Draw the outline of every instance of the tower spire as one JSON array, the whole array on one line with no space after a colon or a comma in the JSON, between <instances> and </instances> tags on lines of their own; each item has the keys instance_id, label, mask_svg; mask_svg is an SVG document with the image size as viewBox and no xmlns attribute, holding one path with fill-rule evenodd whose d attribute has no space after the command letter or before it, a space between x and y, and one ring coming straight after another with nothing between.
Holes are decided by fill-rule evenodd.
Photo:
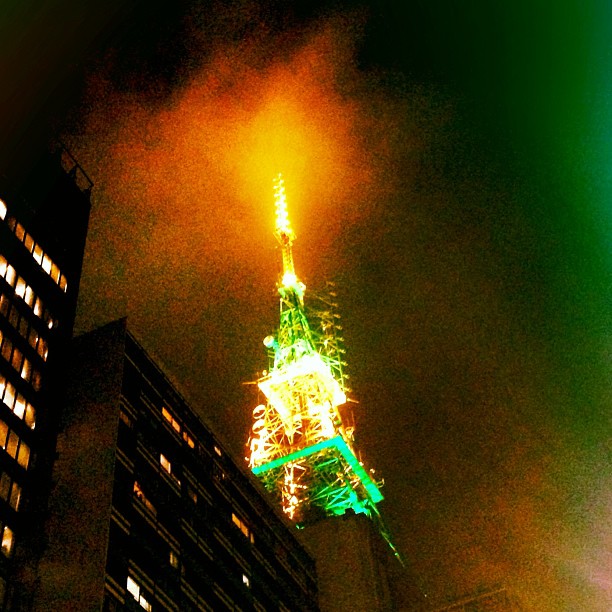
<instances>
[{"instance_id":1,"label":"tower spire","mask_svg":"<svg viewBox=\"0 0 612 612\"><path fill-rule=\"evenodd\" d=\"M344 424L340 409L348 400L341 350L338 343L336 317L331 300L321 300L321 309L307 308L304 303L304 285L296 279L292 250L295 235L289 219L283 178L279 173L274 181L274 196L276 211L275 235L282 249L283 276L278 288L280 299L280 321L276 334L266 337L264 343L270 352L270 367L256 383L265 401L253 410L254 423L249 441L249 465L291 519L299 523L311 520L314 516L341 515L349 509L372 516L378 516L375 505L383 498L378 486L357 456L353 447L353 428Z\"/></svg>"},{"instance_id":2,"label":"tower spire","mask_svg":"<svg viewBox=\"0 0 612 612\"><path fill-rule=\"evenodd\" d=\"M296 285L297 281L293 259L292 246L296 236L292 228L289 218L283 177L281 173L278 173L274 180L274 194L276 213L276 228L274 234L281 246L282 251L283 273L281 281L282 285L286 287Z\"/></svg>"}]
</instances>

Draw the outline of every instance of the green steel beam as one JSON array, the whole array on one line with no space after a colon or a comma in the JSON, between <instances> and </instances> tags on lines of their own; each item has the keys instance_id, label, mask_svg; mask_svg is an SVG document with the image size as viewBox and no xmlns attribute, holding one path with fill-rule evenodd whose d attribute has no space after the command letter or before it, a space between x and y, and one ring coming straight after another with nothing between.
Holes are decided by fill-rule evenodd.
<instances>
[{"instance_id":1,"label":"green steel beam","mask_svg":"<svg viewBox=\"0 0 612 612\"><path fill-rule=\"evenodd\" d=\"M294 452L252 469L253 474L258 475L262 473L279 467L287 463L298 460L319 452L328 448L336 448L347 462L366 490L372 502L377 503L383 499L383 495L340 435Z\"/></svg>"}]
</instances>

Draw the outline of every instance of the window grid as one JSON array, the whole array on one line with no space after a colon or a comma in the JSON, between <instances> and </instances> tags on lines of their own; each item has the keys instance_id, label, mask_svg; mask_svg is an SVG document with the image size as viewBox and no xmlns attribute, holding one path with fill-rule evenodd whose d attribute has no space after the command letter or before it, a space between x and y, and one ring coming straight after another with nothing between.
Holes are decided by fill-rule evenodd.
<instances>
[{"instance_id":1,"label":"window grid","mask_svg":"<svg viewBox=\"0 0 612 612\"><path fill-rule=\"evenodd\" d=\"M5 360L10 363L25 381L30 383L36 391L40 390L42 383L42 378L41 374L37 369L33 368L31 362L26 358L18 347L15 347L10 339L3 335L0 329L0 353Z\"/></svg>"},{"instance_id":2,"label":"window grid","mask_svg":"<svg viewBox=\"0 0 612 612\"><path fill-rule=\"evenodd\" d=\"M16 307L6 295L0 293L0 313L8 319L11 324L39 355L46 362L48 355L48 342L39 334L37 329L28 322L27 318L20 314Z\"/></svg>"},{"instance_id":3,"label":"window grid","mask_svg":"<svg viewBox=\"0 0 612 612\"><path fill-rule=\"evenodd\" d=\"M15 431L11 430L5 422L0 419L0 447L5 450L10 457L16 460L19 465L25 469L28 468L30 457L30 448L19 436Z\"/></svg>"},{"instance_id":4,"label":"window grid","mask_svg":"<svg viewBox=\"0 0 612 612\"><path fill-rule=\"evenodd\" d=\"M63 292L67 292L67 279L61 272L59 268L34 240L33 238L15 218L8 216L7 224L16 236L24 245L28 251L39 265L52 279L60 288ZM6 215L6 205L4 205L4 215Z\"/></svg>"},{"instance_id":5,"label":"window grid","mask_svg":"<svg viewBox=\"0 0 612 612\"><path fill-rule=\"evenodd\" d=\"M180 423L172 414L166 407L162 407L162 415L164 418L176 433L182 436L182 438L187 444L191 449L195 448L195 441L185 428L181 427Z\"/></svg>"},{"instance_id":6,"label":"window grid","mask_svg":"<svg viewBox=\"0 0 612 612\"><path fill-rule=\"evenodd\" d=\"M6 501L15 511L18 511L21 499L22 488L20 484L12 479L6 472L3 472L0 477L0 497Z\"/></svg>"},{"instance_id":7,"label":"window grid","mask_svg":"<svg viewBox=\"0 0 612 612\"><path fill-rule=\"evenodd\" d=\"M0 398L9 409L31 429L35 429L35 408L25 398L22 394L16 391L14 385L6 380L4 376L0 375Z\"/></svg>"},{"instance_id":8,"label":"window grid","mask_svg":"<svg viewBox=\"0 0 612 612\"><path fill-rule=\"evenodd\" d=\"M51 330L58 322L52 317L48 309L44 308L40 297L37 297L32 289L16 272L12 265L8 263L4 256L0 254L0 277L3 277L14 290L16 294L24 300L27 305L31 308L35 315L43 320Z\"/></svg>"}]
</instances>

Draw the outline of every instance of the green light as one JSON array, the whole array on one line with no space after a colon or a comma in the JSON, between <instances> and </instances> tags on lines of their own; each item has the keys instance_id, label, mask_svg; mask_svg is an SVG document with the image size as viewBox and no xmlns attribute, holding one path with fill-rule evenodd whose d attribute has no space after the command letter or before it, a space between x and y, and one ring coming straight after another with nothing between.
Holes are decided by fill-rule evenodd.
<instances>
[{"instance_id":1,"label":"green light","mask_svg":"<svg viewBox=\"0 0 612 612\"><path fill-rule=\"evenodd\" d=\"M262 465L254 467L252 469L253 474L257 475L263 472L280 467L286 463L300 459L309 456L334 445L336 438L332 438L318 443L309 447L304 448L284 456Z\"/></svg>"},{"instance_id":2,"label":"green light","mask_svg":"<svg viewBox=\"0 0 612 612\"><path fill-rule=\"evenodd\" d=\"M372 503L376 504L382 500L383 496L377 486L370 477L341 436L336 437L320 442L316 444L299 450L252 469L253 474L258 475L262 473L279 467L285 464L314 454L329 448L334 448L339 451L342 456L349 465L366 490Z\"/></svg>"}]
</instances>

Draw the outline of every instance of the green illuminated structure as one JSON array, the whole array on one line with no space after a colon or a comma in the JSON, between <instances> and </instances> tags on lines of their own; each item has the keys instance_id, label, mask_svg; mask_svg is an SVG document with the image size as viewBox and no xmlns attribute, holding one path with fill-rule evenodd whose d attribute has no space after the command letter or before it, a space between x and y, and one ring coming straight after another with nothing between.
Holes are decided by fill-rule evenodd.
<instances>
[{"instance_id":1,"label":"green illuminated structure","mask_svg":"<svg viewBox=\"0 0 612 612\"><path fill-rule=\"evenodd\" d=\"M270 358L269 370L256 382L265 400L253 410L254 423L249 441L249 464L253 472L275 498L290 519L301 524L322 516L343 515L348 509L379 519L376 505L383 497L370 471L364 468L353 447L353 428L343 423L342 412L347 401L347 388L337 323L338 317L331 299L320 299L307 308L304 301L305 287L296 276L293 262L292 247L295 236L289 221L283 180L280 174L275 181L276 223L275 235L282 249L283 274L278 286L280 298L280 324L275 334L264 339Z\"/></svg>"}]
</instances>

